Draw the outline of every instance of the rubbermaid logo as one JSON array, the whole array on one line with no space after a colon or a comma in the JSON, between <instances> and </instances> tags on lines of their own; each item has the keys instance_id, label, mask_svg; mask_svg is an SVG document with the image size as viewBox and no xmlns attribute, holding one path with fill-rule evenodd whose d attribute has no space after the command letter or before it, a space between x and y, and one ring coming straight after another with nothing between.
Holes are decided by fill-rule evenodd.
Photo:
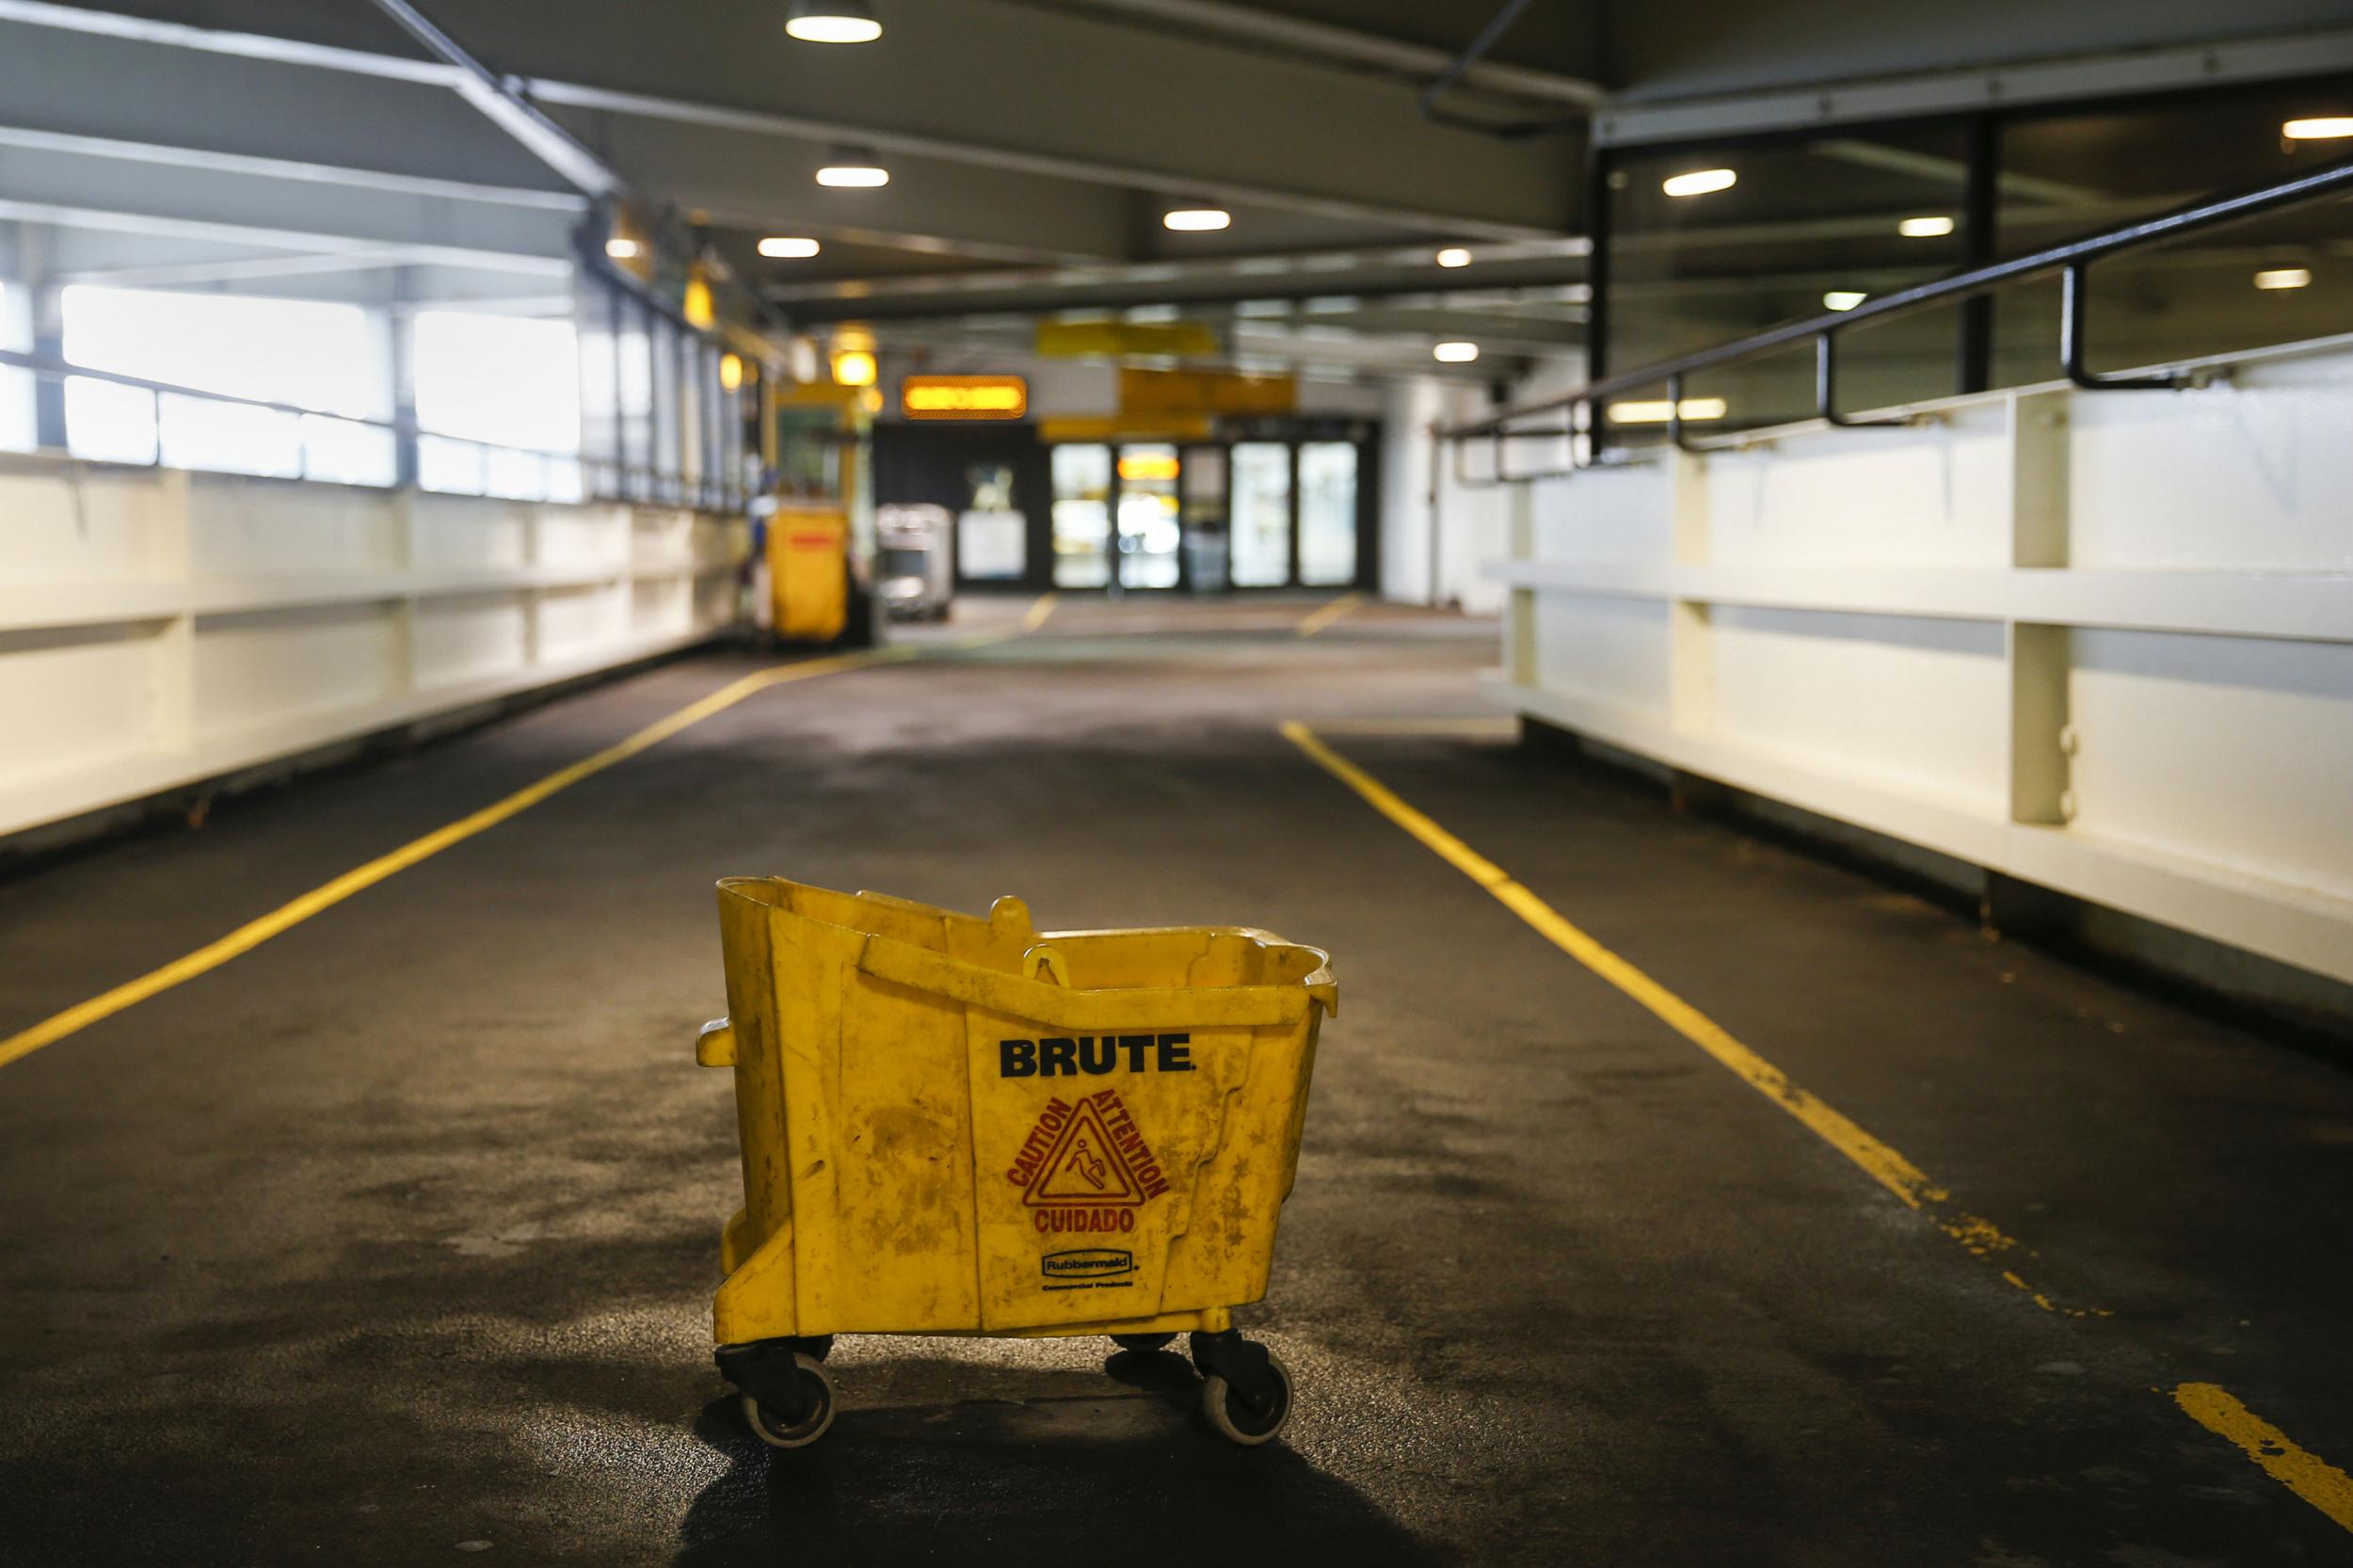
<instances>
[{"instance_id":1,"label":"rubbermaid logo","mask_svg":"<svg viewBox=\"0 0 2353 1568\"><path fill-rule=\"evenodd\" d=\"M1050 1279L1096 1279L1129 1273L1135 1269L1131 1252L1116 1249L1074 1249L1045 1255L1041 1259L1041 1272Z\"/></svg>"}]
</instances>

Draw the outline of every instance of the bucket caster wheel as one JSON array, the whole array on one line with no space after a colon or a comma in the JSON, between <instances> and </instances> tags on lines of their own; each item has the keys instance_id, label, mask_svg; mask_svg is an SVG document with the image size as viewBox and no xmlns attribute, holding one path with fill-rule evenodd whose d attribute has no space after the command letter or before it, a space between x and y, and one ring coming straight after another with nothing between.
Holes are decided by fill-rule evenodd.
<instances>
[{"instance_id":1,"label":"bucket caster wheel","mask_svg":"<svg viewBox=\"0 0 2353 1568\"><path fill-rule=\"evenodd\" d=\"M1138 1353L1150 1353L1165 1349L1174 1342L1176 1336L1174 1333L1116 1334L1111 1336L1114 1344L1122 1351Z\"/></svg>"},{"instance_id":2,"label":"bucket caster wheel","mask_svg":"<svg viewBox=\"0 0 2353 1568\"><path fill-rule=\"evenodd\" d=\"M1292 1404L1292 1382L1279 1355L1230 1330L1219 1335L1193 1335L1193 1360L1203 1374L1202 1410L1210 1427L1228 1441L1243 1447L1262 1446L1278 1436L1288 1422Z\"/></svg>"},{"instance_id":3,"label":"bucket caster wheel","mask_svg":"<svg viewBox=\"0 0 2353 1568\"><path fill-rule=\"evenodd\" d=\"M818 1360L805 1352L793 1352L792 1359L798 1413L762 1400L757 1394L744 1393L740 1402L748 1427L763 1443L780 1449L795 1449L814 1444L830 1428L836 1410L835 1388Z\"/></svg>"}]
</instances>

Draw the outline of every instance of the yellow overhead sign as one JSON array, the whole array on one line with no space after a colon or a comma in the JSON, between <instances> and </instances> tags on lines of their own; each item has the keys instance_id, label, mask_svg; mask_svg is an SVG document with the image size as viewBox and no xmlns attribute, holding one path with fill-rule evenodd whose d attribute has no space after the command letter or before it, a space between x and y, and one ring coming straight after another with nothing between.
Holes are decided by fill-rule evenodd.
<instances>
[{"instance_id":1,"label":"yellow overhead sign","mask_svg":"<svg viewBox=\"0 0 2353 1568\"><path fill-rule=\"evenodd\" d=\"M902 413L910 420L1018 420L1027 413L1028 391L1025 377L1009 375L913 375L904 377L901 389Z\"/></svg>"},{"instance_id":2,"label":"yellow overhead sign","mask_svg":"<svg viewBox=\"0 0 2353 1568\"><path fill-rule=\"evenodd\" d=\"M1295 378L1288 376L1247 376L1234 373L1154 370L1122 368L1119 379L1119 405L1123 414L1187 413L1241 415L1284 414L1295 411L1297 397Z\"/></svg>"},{"instance_id":3,"label":"yellow overhead sign","mask_svg":"<svg viewBox=\"0 0 2353 1568\"><path fill-rule=\"evenodd\" d=\"M1040 322L1035 330L1035 351L1041 358L1143 355L1166 356L1206 356L1223 351L1217 331L1206 324L1187 322L1160 323L1136 323L1111 321L1056 322Z\"/></svg>"},{"instance_id":4,"label":"yellow overhead sign","mask_svg":"<svg viewBox=\"0 0 2353 1568\"><path fill-rule=\"evenodd\" d=\"M1088 443L1132 440L1205 441L1210 439L1213 424L1207 415L1170 415L1151 417L1076 417L1041 419L1036 427L1037 439L1048 443Z\"/></svg>"}]
</instances>

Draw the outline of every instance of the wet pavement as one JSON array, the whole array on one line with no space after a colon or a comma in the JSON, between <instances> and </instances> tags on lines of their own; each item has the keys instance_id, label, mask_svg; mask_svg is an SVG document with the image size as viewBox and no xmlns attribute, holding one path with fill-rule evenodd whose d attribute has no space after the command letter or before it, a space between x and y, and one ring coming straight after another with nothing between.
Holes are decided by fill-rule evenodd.
<instances>
[{"instance_id":1,"label":"wet pavement","mask_svg":"<svg viewBox=\"0 0 2353 1568\"><path fill-rule=\"evenodd\" d=\"M1072 599L1016 638L1022 602L976 603L920 658L767 690L335 905L228 963L0 1068L0 1561L11 1563L1304 1563L2199 1565L2353 1562L2353 1538L2175 1407L2177 1384L2211 1380L2324 1457L2353 1461L2351 1075L2341 1065L1980 932L1962 915L1715 820L1673 813L1655 788L1513 742L1472 694L1494 627L1369 605L1297 637L1308 602L1109 604ZM1206 1432L1186 1363L1102 1342L843 1338L832 1362L844 1409L820 1447L778 1457L746 1435L708 1357L718 1226L740 1198L728 1081L692 1064L696 1026L724 1009L711 882L751 872L979 909L1018 892L1044 926L1256 923L1333 951L1339 981L1269 1299L1244 1317L1289 1363L1300 1402L1285 1444L1245 1452ZM200 830L133 838L0 884L0 1035L101 993L720 688L764 661L728 650L683 660L392 760L229 803ZM1350 792L1276 732L1302 718L1331 744L2018 1239L2014 1254L1979 1257ZM2054 1312L2002 1277L2031 1272Z\"/></svg>"}]
</instances>

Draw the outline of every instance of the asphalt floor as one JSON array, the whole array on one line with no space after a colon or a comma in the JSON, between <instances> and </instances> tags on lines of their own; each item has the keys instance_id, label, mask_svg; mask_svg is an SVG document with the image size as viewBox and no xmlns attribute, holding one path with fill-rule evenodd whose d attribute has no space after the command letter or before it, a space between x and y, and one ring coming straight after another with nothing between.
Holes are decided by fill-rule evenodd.
<instances>
[{"instance_id":1,"label":"asphalt floor","mask_svg":"<svg viewBox=\"0 0 2353 1568\"><path fill-rule=\"evenodd\" d=\"M1966 914L1715 817L1678 813L1654 785L1517 741L1473 686L1496 648L1492 624L1369 604L1297 633L1317 604L1063 601L1031 632L1020 602L975 602L912 657L765 689L0 1070L0 1563L642 1563L1886 1565L2141 1568L2353 1562L2349 1530L2183 1408L2183 1385L2215 1384L2312 1456L2353 1463L2353 1073L2326 1056L1980 929ZM1284 1442L1242 1451L1204 1430L1188 1365L1089 1340L842 1338L832 1360L843 1410L818 1447L776 1455L747 1435L709 1358L718 1227L741 1197L728 1077L694 1066L696 1026L724 1009L712 882L754 872L978 910L1014 891L1048 928L1249 923L1331 950L1338 979L1269 1297L1242 1318L1287 1359L1299 1399ZM0 882L0 1038L108 991L774 663L725 648L680 659L407 754L229 801L197 827L121 840ZM1278 729L1291 719L1952 1195L1918 1208L1345 786Z\"/></svg>"}]
</instances>

